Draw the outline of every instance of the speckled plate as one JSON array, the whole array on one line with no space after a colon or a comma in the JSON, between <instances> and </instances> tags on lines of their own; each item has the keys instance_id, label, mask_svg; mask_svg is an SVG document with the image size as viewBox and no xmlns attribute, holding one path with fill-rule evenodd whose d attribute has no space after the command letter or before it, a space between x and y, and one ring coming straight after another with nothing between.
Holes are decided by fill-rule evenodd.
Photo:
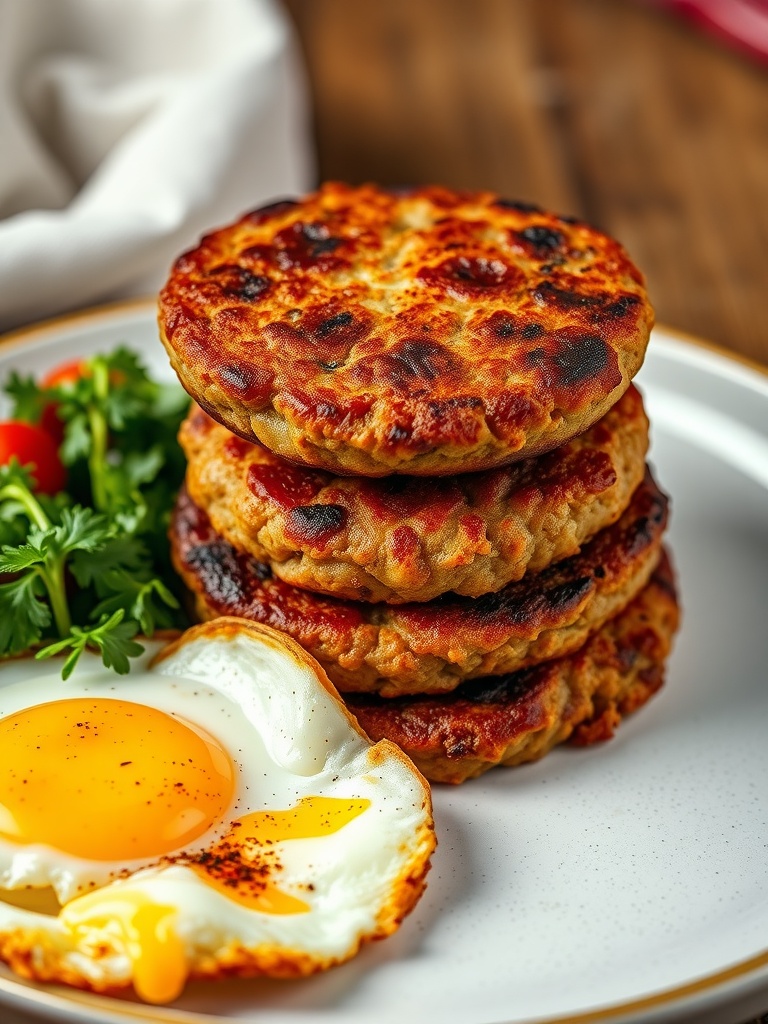
<instances>
[{"instance_id":1,"label":"speckled plate","mask_svg":"<svg viewBox=\"0 0 768 1024\"><path fill-rule=\"evenodd\" d=\"M426 896L398 934L339 969L307 981L191 985L175 1006L161 1009L25 984L0 967L0 1018L10 1022L16 1010L72 1022L178 1021L199 1024L236 1020L275 1024L376 1021L496 1024L689 1021L735 1024L768 1005L768 377L692 340L658 327L640 378L653 424L652 462L674 502L670 539L680 576L684 619L665 689L608 744L588 749L558 749L538 765L495 771L458 789L436 788L435 813L440 843ZM168 373L148 303L96 311L27 332L0 350L0 377L12 367L35 372L68 358L125 342L141 350L153 368ZM11 667L0 669L0 686Z\"/></svg>"}]
</instances>

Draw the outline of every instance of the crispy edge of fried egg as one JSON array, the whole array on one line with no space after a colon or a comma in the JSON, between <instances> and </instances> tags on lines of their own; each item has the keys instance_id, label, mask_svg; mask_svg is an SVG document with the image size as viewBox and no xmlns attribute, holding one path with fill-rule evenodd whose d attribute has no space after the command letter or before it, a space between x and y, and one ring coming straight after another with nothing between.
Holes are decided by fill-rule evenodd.
<instances>
[{"instance_id":1,"label":"crispy edge of fried egg","mask_svg":"<svg viewBox=\"0 0 768 1024\"><path fill-rule=\"evenodd\" d=\"M275 653L290 660L294 669L310 673L326 692L349 730L369 745L366 756L372 770L390 761L407 771L422 799L422 815L403 863L376 910L374 924L365 931L355 934L345 949L327 957L270 941L253 946L234 940L215 950L192 956L187 965L189 980L266 976L278 978L295 978L313 974L342 963L354 956L365 943L391 935L415 906L424 890L431 857L436 845L430 786L401 749L386 739L372 744L349 711L321 666L292 639L269 627L246 620L227 616L191 628L156 654L148 669L171 675L185 674L188 670L178 668L193 661L191 647L201 641L221 642L246 638L270 648ZM15 908L0 902L0 958L21 976L31 980L56 983L107 994L121 991L133 982L133 963L120 949L102 947L99 957L89 957L73 943L70 932L54 917ZM166 884L183 869L170 869L170 879L144 872L105 887L113 890L151 892L154 882ZM187 877L179 878L182 887L191 884Z\"/></svg>"}]
</instances>

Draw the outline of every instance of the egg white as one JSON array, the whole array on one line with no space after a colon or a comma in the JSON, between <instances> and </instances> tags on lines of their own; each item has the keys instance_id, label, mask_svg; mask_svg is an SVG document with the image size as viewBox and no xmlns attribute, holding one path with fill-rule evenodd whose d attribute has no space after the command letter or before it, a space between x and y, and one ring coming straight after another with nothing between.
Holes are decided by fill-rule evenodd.
<instances>
[{"instance_id":1,"label":"egg white","mask_svg":"<svg viewBox=\"0 0 768 1024\"><path fill-rule=\"evenodd\" d=\"M373 746L358 729L313 661L260 628L261 641L249 630L217 632L216 622L192 630L170 655L150 666L146 655L128 677L118 678L98 667L89 655L69 682L52 673L35 676L40 666L22 662L0 670L0 718L46 701L79 696L115 697L151 706L201 726L223 744L235 766L237 778L233 803L219 822L182 852L206 849L228 831L232 820L254 811L289 809L305 796L369 799L371 806L334 833L315 838L283 840L279 845L279 888L302 899L311 909L303 914L277 915L254 910L215 890L191 868L182 865L156 866L143 861L105 862L82 860L41 844L23 847L0 841L0 887L52 886L63 904L94 885L112 893L132 893L175 909L174 929L183 942L191 975L211 976L234 956L245 963L242 973L302 974L352 955L364 939L392 932L419 892L434 844L429 792L422 777L399 750L385 741ZM25 935L38 951L39 978L66 978L75 971L82 983L99 990L131 983L132 963L118 936L109 927L76 942L59 917L36 913L3 902L0 892L0 937L15 934L22 949ZM96 960L88 952L95 947L102 949Z\"/></svg>"}]
</instances>

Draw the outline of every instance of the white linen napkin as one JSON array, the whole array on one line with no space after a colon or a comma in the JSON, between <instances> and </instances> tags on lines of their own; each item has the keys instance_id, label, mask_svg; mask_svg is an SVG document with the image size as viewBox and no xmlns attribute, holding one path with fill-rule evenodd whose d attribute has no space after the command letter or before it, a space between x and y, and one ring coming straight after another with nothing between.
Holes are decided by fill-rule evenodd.
<instances>
[{"instance_id":1,"label":"white linen napkin","mask_svg":"<svg viewBox=\"0 0 768 1024\"><path fill-rule=\"evenodd\" d=\"M305 191L313 177L303 75L287 17L271 0L0 0L0 330L108 299L158 290L175 256L196 242L200 234L270 199Z\"/></svg>"}]
</instances>

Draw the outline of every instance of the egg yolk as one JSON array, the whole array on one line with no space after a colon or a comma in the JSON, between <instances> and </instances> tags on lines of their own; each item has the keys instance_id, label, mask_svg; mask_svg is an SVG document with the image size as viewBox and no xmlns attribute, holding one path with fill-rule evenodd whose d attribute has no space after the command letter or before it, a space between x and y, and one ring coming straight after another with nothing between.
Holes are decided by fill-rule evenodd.
<instances>
[{"instance_id":1,"label":"egg yolk","mask_svg":"<svg viewBox=\"0 0 768 1024\"><path fill-rule=\"evenodd\" d=\"M371 801L367 799L345 799L317 796L303 797L292 809L253 812L232 823L230 832L192 864L194 870L210 886L234 901L263 913L286 915L305 913L311 909L308 903L284 891L270 879L274 869L269 857L275 845L288 840L318 838L336 833L370 807Z\"/></svg>"},{"instance_id":2,"label":"egg yolk","mask_svg":"<svg viewBox=\"0 0 768 1024\"><path fill-rule=\"evenodd\" d=\"M0 837L19 844L44 843L74 856L101 861L154 857L175 851L204 834L232 803L235 773L231 761L222 746L203 730L155 708L118 699L89 697L54 701L29 708L0 719Z\"/></svg>"},{"instance_id":3,"label":"egg yolk","mask_svg":"<svg viewBox=\"0 0 768 1024\"><path fill-rule=\"evenodd\" d=\"M188 975L187 962L183 944L174 927L177 911L174 907L156 904L141 894L132 892L114 893L95 892L79 898L66 906L60 916L61 923L79 940L87 942L94 929L109 929L119 936L126 954L132 962L134 989L140 998L155 1004L170 1002L181 993Z\"/></svg>"},{"instance_id":4,"label":"egg yolk","mask_svg":"<svg viewBox=\"0 0 768 1024\"><path fill-rule=\"evenodd\" d=\"M249 908L266 914L287 915L306 913L312 908L306 902L283 891L270 880L271 864L259 864L259 851L289 840L318 838L338 832L370 807L371 800L311 796L302 798L292 809L254 812L232 823L231 831L191 867L205 883L227 897ZM91 942L94 929L108 929L133 963L133 985L140 998L155 1004L170 1002L182 992L188 973L188 964L184 945L176 930L177 907L153 902L146 894L126 887L109 887L77 898L62 908L59 917L61 924L79 942Z\"/></svg>"}]
</instances>

